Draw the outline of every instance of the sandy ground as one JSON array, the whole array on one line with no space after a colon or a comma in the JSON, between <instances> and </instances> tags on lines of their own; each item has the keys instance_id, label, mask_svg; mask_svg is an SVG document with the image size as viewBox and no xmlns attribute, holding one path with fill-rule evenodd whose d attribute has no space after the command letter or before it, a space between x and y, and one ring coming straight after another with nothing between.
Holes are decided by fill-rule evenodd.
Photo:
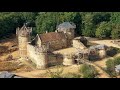
<instances>
[{"instance_id":1,"label":"sandy ground","mask_svg":"<svg viewBox=\"0 0 120 90\"><path fill-rule=\"evenodd\" d=\"M52 52L54 53L57 54L55 53L65 54L69 54L74 53L79 51L75 48L71 47L70 48L62 49L63 50L59 50Z\"/></svg>"},{"instance_id":2,"label":"sandy ground","mask_svg":"<svg viewBox=\"0 0 120 90\"><path fill-rule=\"evenodd\" d=\"M103 44L109 46L111 46L115 47L120 48L120 46L119 46L116 44L112 43L113 40L98 40L96 41L89 41L92 43Z\"/></svg>"},{"instance_id":3,"label":"sandy ground","mask_svg":"<svg viewBox=\"0 0 120 90\"><path fill-rule=\"evenodd\" d=\"M4 54L1 56L0 57L1 60L3 60L9 56L10 55L14 56L13 57L13 58L17 58L19 55L18 56L18 51L15 51L9 54Z\"/></svg>"},{"instance_id":4,"label":"sandy ground","mask_svg":"<svg viewBox=\"0 0 120 90\"><path fill-rule=\"evenodd\" d=\"M21 68L21 70L20 70L13 72L17 75L29 78L48 78L46 77L50 78L47 76L46 75L47 68L46 70L27 70L27 67L25 71L25 68ZM99 77L102 78L107 78L109 77L103 70L98 67L99 66L105 68L103 67L106 67L105 61L106 62L108 58L105 58L105 59L98 61L95 62L91 65L94 65L97 70L99 71L100 75ZM63 73L67 73L72 72L77 73L80 66L76 65L71 65L73 66L63 66L64 70ZM112 46L115 47L120 48L120 46L116 45L111 42L113 40L98 40L96 41L91 41L89 42L100 44L104 44L108 46ZM68 48L56 51L53 53L58 53L58 52L63 54L66 53L72 53L77 52L77 49L70 47L72 48ZM7 41L3 43L0 43L0 45L5 46L12 46L15 41L16 40L11 39L10 41ZM11 53L15 59L16 58L18 57L18 51L15 51ZM9 54L4 54L1 56L0 54L0 59L3 59L7 57L8 55ZM51 67L50 70L55 71L56 71L56 67ZM120 54L117 54L117 56L120 56ZM99 65L97 66L95 65Z\"/></svg>"},{"instance_id":5,"label":"sandy ground","mask_svg":"<svg viewBox=\"0 0 120 90\"><path fill-rule=\"evenodd\" d=\"M28 72L23 72L25 71L21 72L15 73L17 75L28 78L50 78L50 77L47 72L49 70L47 69L43 70L36 70ZM64 69L63 70L63 73L61 74L74 73L78 73L78 72L80 65L74 65L70 66L62 66L58 68L60 70ZM49 69L53 72L56 72L57 71L57 68L55 67L53 67Z\"/></svg>"}]
</instances>

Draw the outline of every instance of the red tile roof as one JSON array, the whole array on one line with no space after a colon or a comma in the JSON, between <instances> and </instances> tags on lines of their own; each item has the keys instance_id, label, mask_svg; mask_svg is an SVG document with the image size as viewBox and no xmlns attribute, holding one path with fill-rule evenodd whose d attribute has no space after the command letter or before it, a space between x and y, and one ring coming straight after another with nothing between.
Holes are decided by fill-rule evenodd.
<instances>
[{"instance_id":1,"label":"red tile roof","mask_svg":"<svg viewBox=\"0 0 120 90\"><path fill-rule=\"evenodd\" d=\"M48 42L52 41L61 40L66 38L64 34L64 33L51 32L50 33L40 34L39 36L42 42Z\"/></svg>"}]
</instances>

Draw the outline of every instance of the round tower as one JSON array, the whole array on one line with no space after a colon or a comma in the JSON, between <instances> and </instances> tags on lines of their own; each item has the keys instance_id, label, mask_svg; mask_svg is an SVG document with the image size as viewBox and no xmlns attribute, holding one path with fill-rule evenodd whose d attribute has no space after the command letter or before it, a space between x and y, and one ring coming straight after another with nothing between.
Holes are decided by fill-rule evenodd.
<instances>
[{"instance_id":1,"label":"round tower","mask_svg":"<svg viewBox=\"0 0 120 90\"><path fill-rule=\"evenodd\" d=\"M64 54L63 65L73 65L75 63L73 58L73 54Z\"/></svg>"},{"instance_id":2,"label":"round tower","mask_svg":"<svg viewBox=\"0 0 120 90\"><path fill-rule=\"evenodd\" d=\"M27 43L30 42L30 35L32 31L32 28L28 27L26 27L25 23L24 26L21 28L18 27L16 30L16 34L18 38L18 43L19 51L19 55L21 59L26 59L27 57Z\"/></svg>"}]
</instances>

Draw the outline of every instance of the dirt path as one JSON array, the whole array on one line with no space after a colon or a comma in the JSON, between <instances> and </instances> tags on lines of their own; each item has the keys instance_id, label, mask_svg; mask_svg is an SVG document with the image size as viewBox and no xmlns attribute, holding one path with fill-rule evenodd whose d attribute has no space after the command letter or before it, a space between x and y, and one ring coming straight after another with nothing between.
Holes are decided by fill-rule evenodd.
<instances>
[{"instance_id":1,"label":"dirt path","mask_svg":"<svg viewBox=\"0 0 120 90\"><path fill-rule=\"evenodd\" d=\"M48 73L46 73L48 69L44 70L36 70L28 72L21 72L15 73L16 75L29 78L51 78L46 74ZM63 68L63 74L70 73L78 73L78 68L79 70L80 65L73 65L71 66L64 66L59 68L59 70ZM55 68L51 68L49 69L53 72L57 71L57 69Z\"/></svg>"}]
</instances>

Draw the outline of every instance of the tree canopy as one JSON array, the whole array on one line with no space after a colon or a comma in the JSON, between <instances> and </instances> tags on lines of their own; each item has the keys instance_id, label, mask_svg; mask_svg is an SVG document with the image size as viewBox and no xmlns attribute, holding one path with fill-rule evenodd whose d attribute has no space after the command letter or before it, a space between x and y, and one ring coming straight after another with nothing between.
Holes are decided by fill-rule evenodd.
<instances>
[{"instance_id":1,"label":"tree canopy","mask_svg":"<svg viewBox=\"0 0 120 90\"><path fill-rule=\"evenodd\" d=\"M90 37L96 37L101 38L101 36L110 37L111 35L113 39L115 39L120 38L119 36L120 30L119 31L120 17L120 12L0 12L0 38L1 38L9 34L15 33L17 27L21 27L24 23L29 23L26 25L33 27L34 27L33 32L34 34L38 33L38 34L46 32L46 31L51 32L55 31L57 26L62 23L65 22L72 22L76 24L76 29L75 31L77 36L84 35Z\"/></svg>"}]
</instances>

